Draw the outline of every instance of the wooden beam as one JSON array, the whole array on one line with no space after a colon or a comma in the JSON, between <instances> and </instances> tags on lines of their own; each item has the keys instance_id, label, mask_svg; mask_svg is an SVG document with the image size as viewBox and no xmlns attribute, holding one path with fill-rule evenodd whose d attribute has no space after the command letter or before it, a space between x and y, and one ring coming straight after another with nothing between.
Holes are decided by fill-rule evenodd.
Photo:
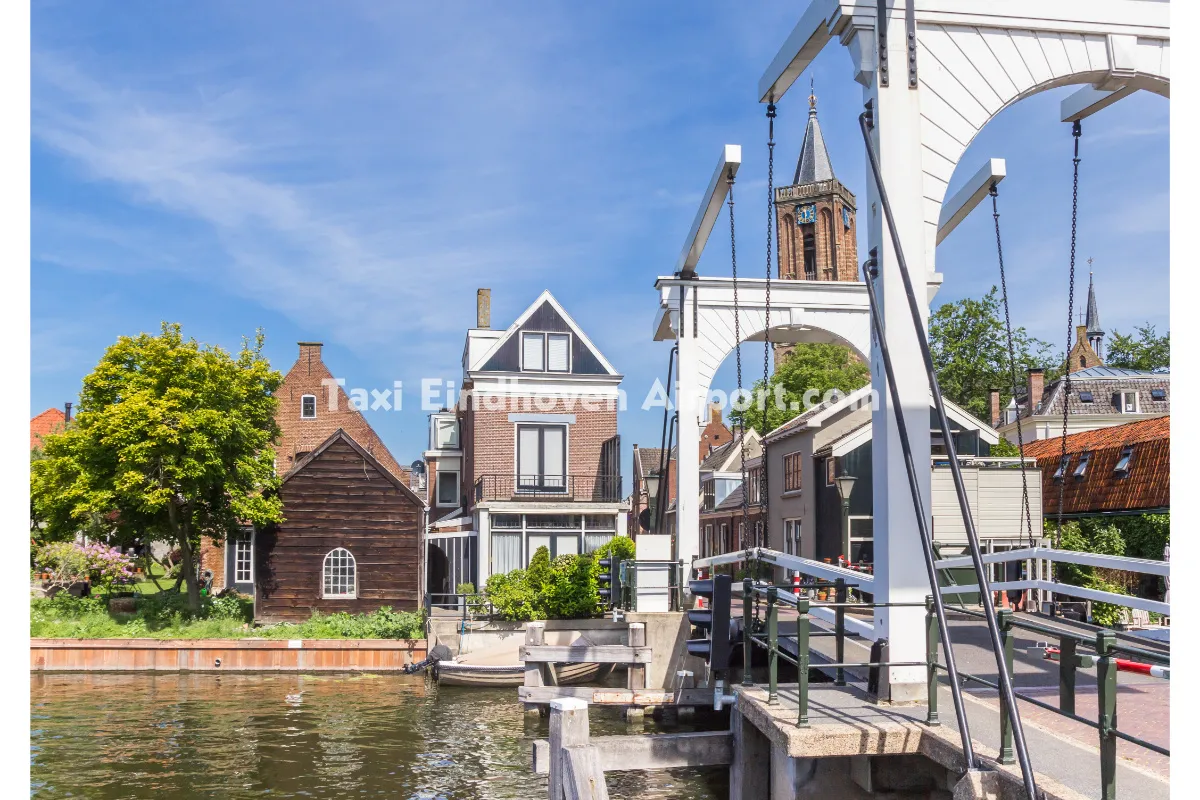
<instances>
[{"instance_id":1,"label":"wooden beam","mask_svg":"<svg viewBox=\"0 0 1200 800\"><path fill-rule=\"evenodd\" d=\"M677 263L675 271L686 278L694 275L696 267L728 192L727 180L730 174L735 176L740 166L742 157L740 145L726 144L706 190L704 198L695 217Z\"/></svg>"},{"instance_id":2,"label":"wooden beam","mask_svg":"<svg viewBox=\"0 0 1200 800\"><path fill-rule=\"evenodd\" d=\"M838 3L833 0L812 0L796 25L760 79L758 86L759 102L778 102L797 79L831 39L828 27L828 21L838 9Z\"/></svg>"},{"instance_id":3,"label":"wooden beam","mask_svg":"<svg viewBox=\"0 0 1200 800\"><path fill-rule=\"evenodd\" d=\"M1062 122L1072 122L1083 119L1132 94L1137 88L1127 85L1113 91L1100 90L1087 85L1062 100L1060 106Z\"/></svg>"},{"instance_id":4,"label":"wooden beam","mask_svg":"<svg viewBox=\"0 0 1200 800\"><path fill-rule=\"evenodd\" d=\"M989 193L992 184L1001 182L1006 175L1006 163L1004 159L990 158L982 166L952 198L943 204L941 211L936 239L937 244L941 243Z\"/></svg>"},{"instance_id":5,"label":"wooden beam","mask_svg":"<svg viewBox=\"0 0 1200 800\"><path fill-rule=\"evenodd\" d=\"M564 747L562 758L564 772L562 786L564 800L609 800L606 784L598 750L593 746Z\"/></svg>"},{"instance_id":6,"label":"wooden beam","mask_svg":"<svg viewBox=\"0 0 1200 800\"><path fill-rule=\"evenodd\" d=\"M652 663L652 651L650 647L632 647L620 645L562 646L544 645L538 646L522 645L519 650L519 657L523 662L588 663L646 664Z\"/></svg>"},{"instance_id":7,"label":"wooden beam","mask_svg":"<svg viewBox=\"0 0 1200 800\"><path fill-rule=\"evenodd\" d=\"M604 736L589 740L590 747L596 751L599 764L603 772L719 766L732 764L733 748L731 731L717 731L651 735ZM536 740L533 744L533 770L535 774L548 774L551 748L546 740Z\"/></svg>"}]
</instances>

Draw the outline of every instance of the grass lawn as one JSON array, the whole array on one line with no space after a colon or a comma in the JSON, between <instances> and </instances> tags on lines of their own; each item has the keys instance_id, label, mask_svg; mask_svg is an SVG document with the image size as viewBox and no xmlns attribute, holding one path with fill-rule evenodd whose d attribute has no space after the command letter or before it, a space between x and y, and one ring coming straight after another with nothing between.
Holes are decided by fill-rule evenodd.
<instances>
[{"instance_id":1,"label":"grass lawn","mask_svg":"<svg viewBox=\"0 0 1200 800\"><path fill-rule=\"evenodd\" d=\"M150 569L153 575L157 577L164 591L170 591L174 585L175 579L166 577L163 569L159 564L151 562ZM133 590L138 593L143 595L147 595L159 593L159 589L151 579L147 578L146 579L133 585ZM180 588L180 592L187 591L181 583Z\"/></svg>"}]
</instances>

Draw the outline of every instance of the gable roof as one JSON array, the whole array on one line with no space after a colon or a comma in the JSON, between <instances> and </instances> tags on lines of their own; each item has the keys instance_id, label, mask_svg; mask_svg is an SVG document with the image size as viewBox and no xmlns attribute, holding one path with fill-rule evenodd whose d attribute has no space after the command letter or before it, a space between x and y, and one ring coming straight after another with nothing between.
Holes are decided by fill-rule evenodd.
<instances>
[{"instance_id":1,"label":"gable roof","mask_svg":"<svg viewBox=\"0 0 1200 800\"><path fill-rule=\"evenodd\" d=\"M1170 437L1170 415L1161 417L1067 435L1067 451L1068 455L1090 450L1119 447ZM1024 447L1025 457L1030 458L1057 457L1061 455L1062 447L1062 436L1025 443Z\"/></svg>"},{"instance_id":2,"label":"gable roof","mask_svg":"<svg viewBox=\"0 0 1200 800\"><path fill-rule=\"evenodd\" d=\"M297 462L287 474L281 479L281 485L287 483L326 451L335 443L340 441L346 443L362 457L367 463L378 471L385 479L423 507L427 506L425 501L410 488L405 481L393 473L353 438L340 428L323 442Z\"/></svg>"},{"instance_id":3,"label":"gable roof","mask_svg":"<svg viewBox=\"0 0 1200 800\"><path fill-rule=\"evenodd\" d=\"M731 469L735 467L741 452L742 438L736 435L732 441L713 449L710 453L701 463L699 468L701 472L710 471L723 471L719 468L729 463ZM755 429L751 428L745 431L745 439L748 446L761 442L761 437ZM747 450L746 461L748 465L756 456L750 454L752 450Z\"/></svg>"},{"instance_id":4,"label":"gable roof","mask_svg":"<svg viewBox=\"0 0 1200 800\"><path fill-rule=\"evenodd\" d=\"M1152 371L1096 366L1070 373L1071 393L1065 400L1070 415L1117 415L1124 412L1112 403L1113 394L1123 391L1138 391L1140 414L1170 414L1170 371ZM1059 378L1046 387L1040 402L1032 412L1033 416L1052 416L1058 418L1062 416L1066 385L1065 379ZM1162 389L1167 392L1167 397L1160 401L1151 398L1148 391ZM1027 402L1018 401L1022 419L1031 416L1026 398L1021 398ZM1081 400L1080 393L1085 391L1093 393L1093 401L1087 404Z\"/></svg>"},{"instance_id":5,"label":"gable roof","mask_svg":"<svg viewBox=\"0 0 1200 800\"><path fill-rule=\"evenodd\" d=\"M867 385L849 393L811 407L799 415L784 423L768 433L764 440L768 444L807 429L820 427L823 422L841 409L857 407L871 393L871 386Z\"/></svg>"},{"instance_id":6,"label":"gable roof","mask_svg":"<svg viewBox=\"0 0 1200 800\"><path fill-rule=\"evenodd\" d=\"M43 444L43 439L46 435L59 432L65 427L66 421L65 413L59 408L50 408L33 417L30 422L30 450L41 448Z\"/></svg>"},{"instance_id":7,"label":"gable roof","mask_svg":"<svg viewBox=\"0 0 1200 800\"><path fill-rule=\"evenodd\" d=\"M468 371L484 371L493 359L517 333L528 320L544 305L548 305L558 314L585 349L592 355L606 374L615 377L621 377L613 366L590 340L582 329L549 291L545 289L534 302L507 328L505 332L477 361L477 365L468 365Z\"/></svg>"}]
</instances>

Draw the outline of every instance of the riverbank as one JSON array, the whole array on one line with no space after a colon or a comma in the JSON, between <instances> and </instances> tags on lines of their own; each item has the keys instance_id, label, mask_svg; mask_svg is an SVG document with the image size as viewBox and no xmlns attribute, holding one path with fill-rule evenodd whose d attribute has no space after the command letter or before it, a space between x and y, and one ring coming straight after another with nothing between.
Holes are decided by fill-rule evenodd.
<instances>
[{"instance_id":1,"label":"riverbank","mask_svg":"<svg viewBox=\"0 0 1200 800\"><path fill-rule=\"evenodd\" d=\"M407 665L425 658L428 649L424 639L402 640L363 639L359 640L312 640L298 639L282 641L261 639L219 640L112 639L30 639L30 672L400 672Z\"/></svg>"}]
</instances>

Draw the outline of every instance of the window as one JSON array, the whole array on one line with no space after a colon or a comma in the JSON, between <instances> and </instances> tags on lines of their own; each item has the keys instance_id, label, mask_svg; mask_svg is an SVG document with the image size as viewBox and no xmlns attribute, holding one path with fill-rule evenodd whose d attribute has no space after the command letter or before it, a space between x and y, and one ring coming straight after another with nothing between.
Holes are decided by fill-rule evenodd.
<instances>
[{"instance_id":1,"label":"window","mask_svg":"<svg viewBox=\"0 0 1200 800\"><path fill-rule=\"evenodd\" d=\"M563 333L523 332L522 337L522 370L529 371L569 372L571 364L571 334Z\"/></svg>"},{"instance_id":2,"label":"window","mask_svg":"<svg viewBox=\"0 0 1200 800\"><path fill-rule=\"evenodd\" d=\"M1152 400L1159 401L1166 401L1166 390L1160 388L1158 389L1151 389L1151 396Z\"/></svg>"},{"instance_id":3,"label":"window","mask_svg":"<svg viewBox=\"0 0 1200 800\"><path fill-rule=\"evenodd\" d=\"M434 449L456 449L459 444L458 422L454 417L435 417L435 436Z\"/></svg>"},{"instance_id":4,"label":"window","mask_svg":"<svg viewBox=\"0 0 1200 800\"><path fill-rule=\"evenodd\" d=\"M493 533L491 538L492 550L492 574L506 574L523 566L522 559L522 552L523 534L517 533Z\"/></svg>"},{"instance_id":5,"label":"window","mask_svg":"<svg viewBox=\"0 0 1200 800\"><path fill-rule=\"evenodd\" d=\"M763 537L763 525L762 521L756 521L754 524L754 540L753 544L756 546L761 546L765 544L762 539Z\"/></svg>"},{"instance_id":6,"label":"window","mask_svg":"<svg viewBox=\"0 0 1200 800\"><path fill-rule=\"evenodd\" d=\"M800 555L801 523L800 519L788 519L784 521L784 549L786 553L793 555Z\"/></svg>"},{"instance_id":7,"label":"window","mask_svg":"<svg viewBox=\"0 0 1200 800\"><path fill-rule=\"evenodd\" d=\"M566 492L566 427L561 425L517 425L517 476L519 490Z\"/></svg>"},{"instance_id":8,"label":"window","mask_svg":"<svg viewBox=\"0 0 1200 800\"><path fill-rule=\"evenodd\" d=\"M1092 392L1088 391L1079 391L1079 400L1084 403L1094 403L1094 398Z\"/></svg>"},{"instance_id":9,"label":"window","mask_svg":"<svg viewBox=\"0 0 1200 800\"><path fill-rule=\"evenodd\" d=\"M301 417L305 419L315 419L317 415L316 412L316 399L315 395L307 394L302 396L301 401Z\"/></svg>"},{"instance_id":10,"label":"window","mask_svg":"<svg viewBox=\"0 0 1200 800\"><path fill-rule=\"evenodd\" d=\"M1138 396L1136 390L1117 393L1118 405L1118 410L1122 413L1138 413Z\"/></svg>"},{"instance_id":11,"label":"window","mask_svg":"<svg viewBox=\"0 0 1200 800\"><path fill-rule=\"evenodd\" d=\"M836 462L834 456L829 456L826 461L826 486L829 487L835 486L836 470Z\"/></svg>"},{"instance_id":12,"label":"window","mask_svg":"<svg viewBox=\"0 0 1200 800\"><path fill-rule=\"evenodd\" d=\"M704 549L707 555L711 556L717 553L713 539L713 533L714 529L712 524L706 524L704 530Z\"/></svg>"},{"instance_id":13,"label":"window","mask_svg":"<svg viewBox=\"0 0 1200 800\"><path fill-rule=\"evenodd\" d=\"M1082 369L1082 367L1086 367L1086 359L1084 355L1080 355L1079 360L1079 365Z\"/></svg>"},{"instance_id":14,"label":"window","mask_svg":"<svg viewBox=\"0 0 1200 800\"><path fill-rule=\"evenodd\" d=\"M1059 465L1052 477L1056 480L1062 480L1069 465L1070 457L1069 455L1061 457Z\"/></svg>"},{"instance_id":15,"label":"window","mask_svg":"<svg viewBox=\"0 0 1200 800\"><path fill-rule=\"evenodd\" d=\"M356 563L354 557L347 549L339 547L329 552L324 558L323 571L323 598L330 598L352 599L356 598Z\"/></svg>"},{"instance_id":16,"label":"window","mask_svg":"<svg viewBox=\"0 0 1200 800\"><path fill-rule=\"evenodd\" d=\"M816 261L816 253L815 236L810 229L803 234L804 262L805 280L817 280Z\"/></svg>"},{"instance_id":17,"label":"window","mask_svg":"<svg viewBox=\"0 0 1200 800\"><path fill-rule=\"evenodd\" d=\"M755 468L750 470L747 475L747 480L749 487L748 504L757 505L762 503L763 477L759 468Z\"/></svg>"},{"instance_id":18,"label":"window","mask_svg":"<svg viewBox=\"0 0 1200 800\"><path fill-rule=\"evenodd\" d=\"M542 333L522 333L522 369L526 371L544 371L545 367L544 355L545 337Z\"/></svg>"},{"instance_id":19,"label":"window","mask_svg":"<svg viewBox=\"0 0 1200 800\"><path fill-rule=\"evenodd\" d=\"M1082 479L1085 475L1090 459L1090 451L1085 451L1081 453L1079 462L1072 474L1075 479Z\"/></svg>"},{"instance_id":20,"label":"window","mask_svg":"<svg viewBox=\"0 0 1200 800\"><path fill-rule=\"evenodd\" d=\"M785 484L784 488L785 492L790 491L798 491L801 487L801 453L797 452L784 456L784 462Z\"/></svg>"},{"instance_id":21,"label":"window","mask_svg":"<svg viewBox=\"0 0 1200 800\"><path fill-rule=\"evenodd\" d=\"M848 555L851 563L858 564L873 564L873 517L849 517L850 533L850 545L851 551Z\"/></svg>"},{"instance_id":22,"label":"window","mask_svg":"<svg viewBox=\"0 0 1200 800\"><path fill-rule=\"evenodd\" d=\"M436 504L440 507L456 507L459 503L459 473L455 471L437 471L437 491Z\"/></svg>"},{"instance_id":23,"label":"window","mask_svg":"<svg viewBox=\"0 0 1200 800\"><path fill-rule=\"evenodd\" d=\"M547 334L547 370L551 372L570 372L570 334Z\"/></svg>"},{"instance_id":24,"label":"window","mask_svg":"<svg viewBox=\"0 0 1200 800\"><path fill-rule=\"evenodd\" d=\"M722 523L720 526L720 539L719 546L722 553L729 552L733 549L729 540L729 528L728 523Z\"/></svg>"},{"instance_id":25,"label":"window","mask_svg":"<svg viewBox=\"0 0 1200 800\"><path fill-rule=\"evenodd\" d=\"M702 510L712 510L715 504L715 480L710 478L704 481L702 488L703 497L702 506Z\"/></svg>"},{"instance_id":26,"label":"window","mask_svg":"<svg viewBox=\"0 0 1200 800\"><path fill-rule=\"evenodd\" d=\"M1119 476L1124 477L1128 476L1130 469L1133 449L1130 445L1122 449L1117 463L1114 468L1114 473Z\"/></svg>"},{"instance_id":27,"label":"window","mask_svg":"<svg viewBox=\"0 0 1200 800\"><path fill-rule=\"evenodd\" d=\"M745 522L738 522L738 549L742 548L746 546L745 531Z\"/></svg>"},{"instance_id":28,"label":"window","mask_svg":"<svg viewBox=\"0 0 1200 800\"><path fill-rule=\"evenodd\" d=\"M240 584L253 583L253 561L252 540L248 535L234 540L234 582Z\"/></svg>"}]
</instances>

